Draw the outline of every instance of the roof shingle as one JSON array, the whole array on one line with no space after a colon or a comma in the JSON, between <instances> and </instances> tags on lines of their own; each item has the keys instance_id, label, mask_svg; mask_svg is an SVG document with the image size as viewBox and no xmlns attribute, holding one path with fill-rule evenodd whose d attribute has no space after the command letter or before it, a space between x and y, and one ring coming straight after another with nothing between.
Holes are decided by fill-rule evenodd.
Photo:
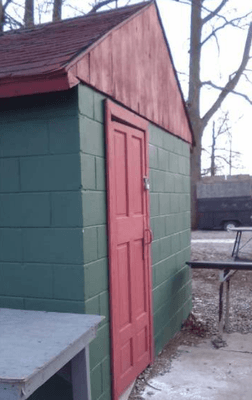
<instances>
[{"instance_id":1,"label":"roof shingle","mask_svg":"<svg viewBox=\"0 0 252 400\"><path fill-rule=\"evenodd\" d=\"M36 26L31 29L22 29L5 33L0 36L0 84L3 79L33 76L44 74L49 74L64 69L75 58L111 30L150 3L148 1L130 6L103 12L90 14L83 16L54 23L50 23Z\"/></svg>"}]
</instances>

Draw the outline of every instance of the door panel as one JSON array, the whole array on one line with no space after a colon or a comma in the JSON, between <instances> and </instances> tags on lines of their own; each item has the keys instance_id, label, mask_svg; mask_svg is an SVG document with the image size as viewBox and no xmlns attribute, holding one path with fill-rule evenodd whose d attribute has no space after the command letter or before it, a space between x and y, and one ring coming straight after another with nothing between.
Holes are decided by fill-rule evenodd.
<instances>
[{"instance_id":1,"label":"door panel","mask_svg":"<svg viewBox=\"0 0 252 400\"><path fill-rule=\"evenodd\" d=\"M116 400L123 391L151 361L152 351L152 333L150 293L150 260L148 246L145 239L145 230L149 229L148 198L148 193L145 189L143 178L148 175L147 138L147 124L141 119L111 103L107 101L106 115L107 169L108 217L109 247L110 293L111 327L112 366L113 376L113 399ZM119 117L123 116L123 121L114 121L115 114Z\"/></svg>"}]
</instances>

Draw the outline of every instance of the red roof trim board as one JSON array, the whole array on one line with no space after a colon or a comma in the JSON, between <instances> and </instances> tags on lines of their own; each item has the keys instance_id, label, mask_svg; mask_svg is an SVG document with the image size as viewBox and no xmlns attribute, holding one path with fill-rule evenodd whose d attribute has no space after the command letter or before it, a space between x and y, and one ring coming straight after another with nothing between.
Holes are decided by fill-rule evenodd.
<instances>
[{"instance_id":1,"label":"red roof trim board","mask_svg":"<svg viewBox=\"0 0 252 400\"><path fill-rule=\"evenodd\" d=\"M122 8L88 15L81 17L43 25L39 25L31 29L8 32L0 36L0 98L66 90L82 82L87 84L104 93L124 106L158 125L189 143L193 143L193 136L183 97L157 7L154 1L150 1Z\"/></svg>"}]
</instances>

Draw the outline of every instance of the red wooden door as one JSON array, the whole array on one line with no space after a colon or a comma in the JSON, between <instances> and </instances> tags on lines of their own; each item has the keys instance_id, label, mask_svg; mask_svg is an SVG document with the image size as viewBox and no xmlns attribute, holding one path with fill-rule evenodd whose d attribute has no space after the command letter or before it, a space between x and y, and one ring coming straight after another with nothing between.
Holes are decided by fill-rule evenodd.
<instances>
[{"instance_id":1,"label":"red wooden door","mask_svg":"<svg viewBox=\"0 0 252 400\"><path fill-rule=\"evenodd\" d=\"M106 139L107 149L108 215L109 249L110 289L111 339L113 383L113 398L116 400L123 391L151 361L152 353L152 333L150 291L150 260L149 243L150 239L149 220L149 200L148 191L143 183L148 174L148 158L147 147L148 143L146 122L133 114L117 106L111 102L107 100L106 112L107 122L106 120L107 131Z\"/></svg>"}]
</instances>

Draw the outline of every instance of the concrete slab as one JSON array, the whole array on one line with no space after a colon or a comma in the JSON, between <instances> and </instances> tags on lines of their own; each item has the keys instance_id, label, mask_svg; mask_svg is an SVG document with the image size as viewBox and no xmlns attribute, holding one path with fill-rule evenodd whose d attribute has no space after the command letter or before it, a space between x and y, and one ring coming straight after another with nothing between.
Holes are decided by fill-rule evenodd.
<instances>
[{"instance_id":1,"label":"concrete slab","mask_svg":"<svg viewBox=\"0 0 252 400\"><path fill-rule=\"evenodd\" d=\"M184 399L189 400L251 400L252 384L252 334L243 335L238 333L223 335L228 346L218 349L214 348L210 340L203 341L200 345L192 347L188 346L180 346L178 349L178 357L173 360L170 371L162 375L156 377L149 381L150 386L146 386L145 391L141 395L144 400L180 400Z\"/></svg>"}]
</instances>

